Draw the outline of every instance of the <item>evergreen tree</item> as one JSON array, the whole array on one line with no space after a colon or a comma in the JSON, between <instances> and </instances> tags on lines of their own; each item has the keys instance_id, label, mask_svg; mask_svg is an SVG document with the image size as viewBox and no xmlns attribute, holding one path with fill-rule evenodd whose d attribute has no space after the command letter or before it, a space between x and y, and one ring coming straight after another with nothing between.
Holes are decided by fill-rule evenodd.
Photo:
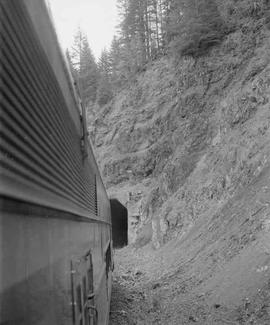
<instances>
[{"instance_id":1,"label":"evergreen tree","mask_svg":"<svg viewBox=\"0 0 270 325\"><path fill-rule=\"evenodd\" d=\"M121 60L121 49L120 42L115 36L111 44L110 52L109 52L111 67L111 79L113 84L118 84L116 83L120 82L121 76L121 66L120 68Z\"/></svg>"},{"instance_id":2,"label":"evergreen tree","mask_svg":"<svg viewBox=\"0 0 270 325\"><path fill-rule=\"evenodd\" d=\"M109 52L108 52L105 48L101 53L98 63L98 68L100 72L101 73L106 75L109 80L111 73L111 57Z\"/></svg>"},{"instance_id":3,"label":"evergreen tree","mask_svg":"<svg viewBox=\"0 0 270 325\"><path fill-rule=\"evenodd\" d=\"M96 101L101 105L106 104L112 96L113 92L127 82L133 80L137 73L143 70L148 62L168 53L169 48L174 56L189 55L196 57L204 54L212 46L221 41L225 32L225 28L215 0L117 0L120 20L118 37L114 37L109 51L103 49L97 65L85 36L79 29L74 38L74 44L70 56L74 69L74 73L77 74L83 95L86 100Z\"/></svg>"},{"instance_id":4,"label":"evergreen tree","mask_svg":"<svg viewBox=\"0 0 270 325\"><path fill-rule=\"evenodd\" d=\"M150 61L156 59L159 55L164 53L165 36L164 32L167 12L165 8L169 7L170 0L118 0L118 4L121 20L119 33L122 53L122 60L126 60L121 66L128 68L123 74L132 77L138 71L144 68L145 64Z\"/></svg>"},{"instance_id":5,"label":"evergreen tree","mask_svg":"<svg viewBox=\"0 0 270 325\"><path fill-rule=\"evenodd\" d=\"M79 88L83 99L85 103L96 100L97 91L99 80L99 74L96 62L89 45L86 35L79 28L74 37L74 42L71 51L70 57L74 71L75 76L78 82Z\"/></svg>"},{"instance_id":6,"label":"evergreen tree","mask_svg":"<svg viewBox=\"0 0 270 325\"><path fill-rule=\"evenodd\" d=\"M98 62L98 66L100 77L98 86L97 97L97 101L100 106L104 105L112 98L112 94L111 73L112 70L111 59L109 52L105 49L102 52Z\"/></svg>"},{"instance_id":7,"label":"evergreen tree","mask_svg":"<svg viewBox=\"0 0 270 325\"><path fill-rule=\"evenodd\" d=\"M208 49L221 41L225 33L225 26L222 20L216 4L215 0L173 0L171 7L169 21L167 28L169 41L174 52L177 56L182 55L190 55L196 57L205 54Z\"/></svg>"}]
</instances>

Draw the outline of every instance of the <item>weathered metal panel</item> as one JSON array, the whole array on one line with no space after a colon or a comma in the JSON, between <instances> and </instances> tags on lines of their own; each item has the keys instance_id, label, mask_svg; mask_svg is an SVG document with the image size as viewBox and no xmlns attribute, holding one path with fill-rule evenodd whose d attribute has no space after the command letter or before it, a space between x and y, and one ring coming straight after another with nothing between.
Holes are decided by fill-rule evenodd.
<instances>
[{"instance_id":1,"label":"weathered metal panel","mask_svg":"<svg viewBox=\"0 0 270 325\"><path fill-rule=\"evenodd\" d=\"M97 242L101 230L107 228L106 224L101 225L74 221L6 213L1 212L0 218L0 324L39 325L43 324L62 325L73 325L72 316L72 297L71 262L75 263L74 268L77 272L77 279L82 283L89 266L88 262L79 268L80 263L90 250L93 258L94 278L95 305L99 315L97 324L102 325L106 324L105 317L109 309L109 293L108 288L110 284L106 278L106 261Z\"/></svg>"},{"instance_id":2,"label":"weathered metal panel","mask_svg":"<svg viewBox=\"0 0 270 325\"><path fill-rule=\"evenodd\" d=\"M96 189L96 178L91 165L91 159L85 158L80 145L81 137L69 112L61 89L46 55L34 30L23 1L10 0L6 1L1 0L0 4L2 12L2 27L0 31L1 40L0 45L2 54L0 58L1 99L0 126L1 137L0 148L0 171L1 177L0 194L15 197L29 202L33 202L70 212L88 216L97 214Z\"/></svg>"},{"instance_id":3,"label":"weathered metal panel","mask_svg":"<svg viewBox=\"0 0 270 325\"><path fill-rule=\"evenodd\" d=\"M43 0L0 0L0 181L0 194L2 198L0 204L0 324L41 325L72 325L72 291L71 262L79 259L91 250L93 262L93 278L96 308L101 316L98 321L98 325L105 325L109 319L103 315L108 314L110 290L110 272L106 266L108 255L104 250L110 238L110 206L90 145L86 142L88 157L81 148L83 129L80 117L80 109L65 67ZM85 275L80 274L82 282Z\"/></svg>"}]
</instances>

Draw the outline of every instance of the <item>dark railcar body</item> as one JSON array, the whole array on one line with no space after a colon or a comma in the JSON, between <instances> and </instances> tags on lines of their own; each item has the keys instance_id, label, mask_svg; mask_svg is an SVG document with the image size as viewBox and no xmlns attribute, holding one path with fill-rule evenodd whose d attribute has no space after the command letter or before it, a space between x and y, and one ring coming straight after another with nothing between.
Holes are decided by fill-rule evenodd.
<instances>
[{"instance_id":1,"label":"dark railcar body","mask_svg":"<svg viewBox=\"0 0 270 325\"><path fill-rule=\"evenodd\" d=\"M0 153L0 324L41 325L89 325L99 325L108 324L111 287L111 228L110 205L87 135L84 108L78 96L61 52L45 1L41 0L0 0Z\"/></svg>"}]
</instances>

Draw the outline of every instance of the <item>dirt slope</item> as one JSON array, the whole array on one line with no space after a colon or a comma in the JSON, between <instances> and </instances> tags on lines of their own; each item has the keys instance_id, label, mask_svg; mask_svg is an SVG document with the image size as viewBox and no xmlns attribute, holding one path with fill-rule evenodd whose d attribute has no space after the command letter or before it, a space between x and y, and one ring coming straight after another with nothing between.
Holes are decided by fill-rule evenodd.
<instances>
[{"instance_id":1,"label":"dirt slope","mask_svg":"<svg viewBox=\"0 0 270 325\"><path fill-rule=\"evenodd\" d=\"M129 209L140 218L139 230L151 223L151 232L148 236L158 248L165 241L173 237L172 233L183 234L194 226L197 220L203 218L205 214L212 215L259 175L268 163L270 150L269 135L270 59L269 55L270 45L269 39L270 33L263 23L263 19L250 22L227 36L221 46L214 48L208 56L196 60L190 59L182 59L177 68L166 58L154 63L132 83L119 93L109 105L92 112L90 130L105 182L111 194L117 197L125 204L129 201ZM141 193L139 201L130 199L129 193L134 194Z\"/></svg>"},{"instance_id":2,"label":"dirt slope","mask_svg":"<svg viewBox=\"0 0 270 325\"><path fill-rule=\"evenodd\" d=\"M182 58L177 66L166 57L153 63L107 105L94 111L89 115L91 135L107 188L112 196L117 198L129 207L131 246L116 253L115 289L112 310L112 324L206 324L270 324L270 254L270 166L269 162L270 154L270 34L265 16L256 11L258 1L239 1L233 5L250 5L249 12L242 15L237 28L232 29L220 46L212 49L207 56L198 59Z\"/></svg>"},{"instance_id":3,"label":"dirt slope","mask_svg":"<svg viewBox=\"0 0 270 325\"><path fill-rule=\"evenodd\" d=\"M269 217L270 207L270 168L266 168L257 179L213 216L205 216L204 221L199 223L185 236L176 238L165 245L159 250L155 250L149 245L140 249L130 247L116 251L115 262L114 286L111 310L111 325L122 324L191 324L195 323L203 325L218 324L247 324L270 325L270 221Z\"/></svg>"}]
</instances>

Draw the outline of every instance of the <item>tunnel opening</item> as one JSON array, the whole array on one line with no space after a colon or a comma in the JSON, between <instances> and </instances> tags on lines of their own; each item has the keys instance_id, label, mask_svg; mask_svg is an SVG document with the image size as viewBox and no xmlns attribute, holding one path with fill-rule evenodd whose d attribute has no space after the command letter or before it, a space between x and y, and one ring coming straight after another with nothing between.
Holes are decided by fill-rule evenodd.
<instances>
[{"instance_id":1,"label":"tunnel opening","mask_svg":"<svg viewBox=\"0 0 270 325\"><path fill-rule=\"evenodd\" d=\"M128 213L127 208L123 205L116 199L110 199L111 212L112 226L112 231L113 247L116 248L121 248L127 245L128 243Z\"/></svg>"}]
</instances>

